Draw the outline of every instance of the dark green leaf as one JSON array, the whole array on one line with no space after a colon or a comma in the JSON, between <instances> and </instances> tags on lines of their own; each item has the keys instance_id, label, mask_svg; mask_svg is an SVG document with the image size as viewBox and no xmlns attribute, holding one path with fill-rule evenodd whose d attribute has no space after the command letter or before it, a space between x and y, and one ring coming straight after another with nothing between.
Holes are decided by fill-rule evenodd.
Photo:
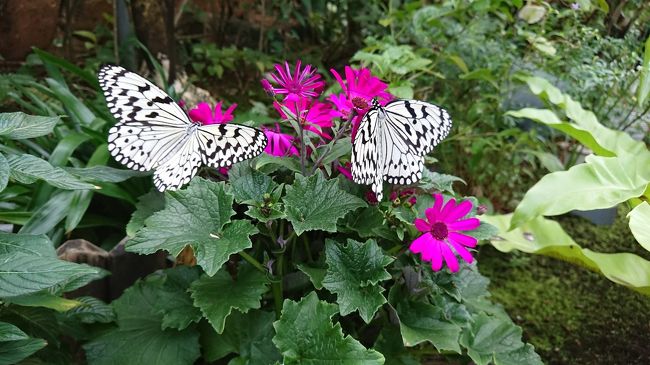
<instances>
[{"instance_id":1,"label":"dark green leaf","mask_svg":"<svg viewBox=\"0 0 650 365\"><path fill-rule=\"evenodd\" d=\"M322 230L335 233L337 220L354 209L367 205L363 200L340 189L338 185L338 180L325 180L320 170L313 175L307 178L296 173L294 183L286 187L287 193L283 199L287 218L292 224L295 231L299 235L306 231L317 230Z\"/></svg>"},{"instance_id":2,"label":"dark green leaf","mask_svg":"<svg viewBox=\"0 0 650 365\"><path fill-rule=\"evenodd\" d=\"M391 325L385 325L381 332L379 337L376 342L374 348L381 353L386 359L386 364L403 365L417 365L421 363L409 352L408 352L403 343L402 337L398 327Z\"/></svg>"},{"instance_id":3,"label":"dark green leaf","mask_svg":"<svg viewBox=\"0 0 650 365\"><path fill-rule=\"evenodd\" d=\"M455 176L443 174L424 169L422 179L417 183L421 188L425 190L435 190L445 192L443 191L454 193L453 188L453 182L459 181L465 184L465 181Z\"/></svg>"},{"instance_id":4,"label":"dark green leaf","mask_svg":"<svg viewBox=\"0 0 650 365\"><path fill-rule=\"evenodd\" d=\"M190 284L199 278L199 272L198 267L177 266L176 268L164 270L158 274L164 276L164 282L159 293L159 299L156 304L156 309L158 313L163 315L162 326L163 330L170 328L182 330L188 327L191 323L199 321L202 317L199 308L195 307L188 291Z\"/></svg>"},{"instance_id":5,"label":"dark green leaf","mask_svg":"<svg viewBox=\"0 0 650 365\"><path fill-rule=\"evenodd\" d=\"M56 254L53 245L47 236L43 234L39 235L17 234L0 232L0 255L2 255L17 252L22 252L29 255L51 257L56 259Z\"/></svg>"},{"instance_id":6,"label":"dark green leaf","mask_svg":"<svg viewBox=\"0 0 650 365\"><path fill-rule=\"evenodd\" d=\"M509 319L491 316L481 312L474 320L469 330L464 332L460 342L468 349L468 355L478 364L488 364L494 355L501 353L513 353L512 355L516 357L514 352L524 348L524 344L521 340L522 332L521 328L513 324ZM505 360L511 357L505 355L501 358Z\"/></svg>"},{"instance_id":7,"label":"dark green leaf","mask_svg":"<svg viewBox=\"0 0 650 365\"><path fill-rule=\"evenodd\" d=\"M439 319L439 313L436 308L430 304L422 302L416 302L408 300L403 300L398 303L396 310L399 316L400 324L400 330L402 334L405 346L411 347L423 342L427 341L434 345L438 351L452 351L460 353L459 338L461 327L455 324Z\"/></svg>"},{"instance_id":8,"label":"dark green leaf","mask_svg":"<svg viewBox=\"0 0 650 365\"><path fill-rule=\"evenodd\" d=\"M298 302L285 299L280 320L274 323L276 334L273 341L284 357L284 364L312 364L335 363L354 365L355 364L384 364L384 358L379 352L367 349L351 336L344 336L340 324L333 325L330 318L338 312L337 306L323 301L319 301L315 291L311 293Z\"/></svg>"},{"instance_id":9,"label":"dark green leaf","mask_svg":"<svg viewBox=\"0 0 650 365\"><path fill-rule=\"evenodd\" d=\"M24 234L46 234L53 230L60 222L64 220L67 214L75 196L74 191L59 191L36 210L20 229L19 233Z\"/></svg>"},{"instance_id":10,"label":"dark green leaf","mask_svg":"<svg viewBox=\"0 0 650 365\"><path fill-rule=\"evenodd\" d=\"M383 213L375 206L370 206L360 210L358 214L354 214L348 215L347 227L352 230L357 232L361 238L381 237L391 240L397 240L397 238L394 230L390 229L384 221L385 218Z\"/></svg>"},{"instance_id":11,"label":"dark green leaf","mask_svg":"<svg viewBox=\"0 0 650 365\"><path fill-rule=\"evenodd\" d=\"M107 323L115 321L115 314L111 305L109 305L96 298L88 296L74 298L82 304L66 312L65 313L66 317L74 319L83 323Z\"/></svg>"},{"instance_id":12,"label":"dark green leaf","mask_svg":"<svg viewBox=\"0 0 650 365\"><path fill-rule=\"evenodd\" d=\"M231 184L233 194L237 202L248 204L254 204L264 201L264 194L270 194L278 185L268 176L257 170L252 169L249 163L243 163L235 164L229 171L229 180Z\"/></svg>"},{"instance_id":13,"label":"dark green leaf","mask_svg":"<svg viewBox=\"0 0 650 365\"><path fill-rule=\"evenodd\" d=\"M308 276L315 288L319 290L323 288L323 280L327 273L327 269L321 268L310 267L306 265L302 264L297 264L297 268Z\"/></svg>"},{"instance_id":14,"label":"dark green leaf","mask_svg":"<svg viewBox=\"0 0 650 365\"><path fill-rule=\"evenodd\" d=\"M4 155L0 153L0 192L4 190L7 186L10 174L10 166L7 159L6 159Z\"/></svg>"},{"instance_id":15,"label":"dark green leaf","mask_svg":"<svg viewBox=\"0 0 650 365\"><path fill-rule=\"evenodd\" d=\"M56 124L60 121L60 117L49 117L28 115L21 112L16 112L12 113L0 113L0 136L6 136L11 139L23 139L39 137L51 133Z\"/></svg>"},{"instance_id":16,"label":"dark green leaf","mask_svg":"<svg viewBox=\"0 0 650 365\"><path fill-rule=\"evenodd\" d=\"M363 243L348 239L347 246L332 240L326 240L326 253L327 273L322 283L325 288L336 294L341 315L347 315L357 310L367 324L371 321L375 313L386 301L385 297L381 294L384 290L379 283L391 278L391 275L383 268L393 261L391 257L384 255L383 251L374 240L369 240Z\"/></svg>"},{"instance_id":17,"label":"dark green leaf","mask_svg":"<svg viewBox=\"0 0 650 365\"><path fill-rule=\"evenodd\" d=\"M165 205L164 195L156 190L151 190L150 192L139 197L136 206L136 210L134 211L130 220L126 227L126 232L129 237L134 237L137 231L144 227L146 218L150 217L154 213L163 209Z\"/></svg>"},{"instance_id":18,"label":"dark green leaf","mask_svg":"<svg viewBox=\"0 0 650 365\"><path fill-rule=\"evenodd\" d=\"M150 172L146 172L113 168L108 166L94 166L90 167L82 168L68 167L63 169L82 180L92 182L110 182L115 183L124 181L129 179L132 177L138 177L150 175Z\"/></svg>"},{"instance_id":19,"label":"dark green leaf","mask_svg":"<svg viewBox=\"0 0 650 365\"><path fill-rule=\"evenodd\" d=\"M72 190L81 189L96 189L95 185L82 181L59 167L54 167L46 161L32 155L24 154L22 155L14 155L8 157L8 161L11 168L11 178L12 178L22 183L29 184L33 183L38 180L43 180L55 187L62 189Z\"/></svg>"},{"instance_id":20,"label":"dark green leaf","mask_svg":"<svg viewBox=\"0 0 650 365\"><path fill-rule=\"evenodd\" d=\"M0 342L0 365L11 365L16 364L47 345L46 341L42 339L32 338L5 342Z\"/></svg>"},{"instance_id":21,"label":"dark green leaf","mask_svg":"<svg viewBox=\"0 0 650 365\"><path fill-rule=\"evenodd\" d=\"M250 266L246 265L241 267L234 280L226 270L219 270L213 277L205 276L191 284L191 295L194 300L194 305L199 308L218 333L222 333L227 319L234 308L245 314L249 309L260 309L261 296L267 291L268 281L264 274Z\"/></svg>"},{"instance_id":22,"label":"dark green leaf","mask_svg":"<svg viewBox=\"0 0 650 365\"><path fill-rule=\"evenodd\" d=\"M22 340L30 337L17 327L12 324L4 322L0 322L0 342Z\"/></svg>"}]
</instances>

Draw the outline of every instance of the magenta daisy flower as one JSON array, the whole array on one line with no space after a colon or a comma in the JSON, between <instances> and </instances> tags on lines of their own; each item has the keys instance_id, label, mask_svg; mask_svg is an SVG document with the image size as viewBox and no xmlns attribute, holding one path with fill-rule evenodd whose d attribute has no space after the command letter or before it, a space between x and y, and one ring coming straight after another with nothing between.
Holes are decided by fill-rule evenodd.
<instances>
[{"instance_id":1,"label":"magenta daisy flower","mask_svg":"<svg viewBox=\"0 0 650 365\"><path fill-rule=\"evenodd\" d=\"M344 165L340 165L340 163L337 167L337 170L346 178L349 180L353 180L351 172L351 164L350 162L346 162Z\"/></svg>"},{"instance_id":2,"label":"magenta daisy flower","mask_svg":"<svg viewBox=\"0 0 650 365\"><path fill-rule=\"evenodd\" d=\"M476 229L480 224L479 219L475 218L462 219L472 210L472 204L469 200L456 204L455 199L451 199L443 206L443 198L441 194L434 194L435 202L433 207L427 209L425 213L427 220L417 218L414 222L416 228L423 234L412 242L409 248L412 252L421 254L422 260L431 262L431 266L434 271L439 271L443 265L443 259L452 272L457 272L460 267L455 253L460 255L462 259L469 263L473 262L473 257L466 247L475 248L478 239L458 232Z\"/></svg>"},{"instance_id":3,"label":"magenta daisy flower","mask_svg":"<svg viewBox=\"0 0 650 365\"><path fill-rule=\"evenodd\" d=\"M301 61L298 60L292 73L288 63L285 60L284 67L278 64L274 65L276 72L271 74L271 78L277 83L277 87L273 87L269 82L262 81L262 86L267 92L271 92L275 94L286 94L288 98L299 98L303 97L310 98L315 98L321 93L325 86L325 82L321 80L321 75L316 72L317 68L307 65L301 69Z\"/></svg>"},{"instance_id":4,"label":"magenta daisy flower","mask_svg":"<svg viewBox=\"0 0 650 365\"><path fill-rule=\"evenodd\" d=\"M204 102L200 102L197 107L189 111L189 116L191 120L198 122L204 125L226 123L234 119L232 113L237 106L237 104L233 104L224 112L222 112L222 106L223 102L218 102L215 106L213 111L209 104Z\"/></svg>"},{"instance_id":5,"label":"magenta daisy flower","mask_svg":"<svg viewBox=\"0 0 650 365\"><path fill-rule=\"evenodd\" d=\"M332 109L331 105L314 100L303 98L298 99L300 100L286 100L281 104L293 114L291 117L300 114L300 122L304 129L313 132L326 139L331 139L331 136L324 132L323 133L323 128L327 128L332 127L333 123L332 121L335 116L335 113ZM274 102L274 107L283 118L287 119L290 117L278 102Z\"/></svg>"},{"instance_id":6,"label":"magenta daisy flower","mask_svg":"<svg viewBox=\"0 0 650 365\"><path fill-rule=\"evenodd\" d=\"M358 110L362 115L364 111L371 107L371 100L376 97L382 105L391 100L392 96L386 91L388 85L372 75L369 69L363 68L356 70L346 65L345 70L345 82L340 75L333 69L330 70L343 90L343 94L335 95L330 95L329 100L337 107L339 115L345 119L350 119L353 110Z\"/></svg>"},{"instance_id":7,"label":"magenta daisy flower","mask_svg":"<svg viewBox=\"0 0 650 365\"><path fill-rule=\"evenodd\" d=\"M276 122L275 130L270 129L262 127L268 141L267 145L264 151L266 153L273 156L280 157L292 155L296 156L300 154L297 149L294 145L294 141L295 137L280 132L280 127Z\"/></svg>"}]
</instances>

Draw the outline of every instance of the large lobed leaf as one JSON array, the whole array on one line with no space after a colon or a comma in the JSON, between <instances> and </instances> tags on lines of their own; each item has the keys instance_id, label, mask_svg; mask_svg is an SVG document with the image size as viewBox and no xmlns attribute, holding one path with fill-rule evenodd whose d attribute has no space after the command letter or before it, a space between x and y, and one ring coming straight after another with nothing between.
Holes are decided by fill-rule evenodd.
<instances>
[{"instance_id":1,"label":"large lobed leaf","mask_svg":"<svg viewBox=\"0 0 650 365\"><path fill-rule=\"evenodd\" d=\"M261 172L250 167L249 163L244 162L236 164L229 170L229 180L231 184L233 194L237 202L248 204L255 204L263 201L265 194L269 194L279 185L273 181L271 177Z\"/></svg>"},{"instance_id":2,"label":"large lobed leaf","mask_svg":"<svg viewBox=\"0 0 650 365\"><path fill-rule=\"evenodd\" d=\"M165 193L165 208L154 213L145 220L145 227L139 230L132 239L127 242L126 246L129 251L145 254L153 253L159 250L165 250L176 257L184 247L191 245L196 256L197 262L210 276L215 274L231 254L237 253L252 246L249 236L257 233L257 229L248 221L235 221L231 223L230 219L235 212L232 208L233 196L226 192L224 182L218 183L195 177L186 189Z\"/></svg>"},{"instance_id":3,"label":"large lobed leaf","mask_svg":"<svg viewBox=\"0 0 650 365\"><path fill-rule=\"evenodd\" d=\"M391 275L385 270L385 266L391 263L394 259L384 254L382 249L378 246L374 240L369 240L363 243L348 239L347 244L343 244L327 239L325 248L326 254L327 272L322 282L323 287L336 294L341 315L347 315L357 310L365 322L369 323L376 312L386 301L382 293L385 289L378 283L390 279Z\"/></svg>"},{"instance_id":4,"label":"large lobed leaf","mask_svg":"<svg viewBox=\"0 0 650 365\"><path fill-rule=\"evenodd\" d=\"M650 204L645 201L638 205L628 214L629 222L629 226L635 238L645 249L650 251Z\"/></svg>"},{"instance_id":5,"label":"large lobed leaf","mask_svg":"<svg viewBox=\"0 0 650 365\"><path fill-rule=\"evenodd\" d=\"M335 363L352 365L357 364L384 364L384 358L379 352L367 349L357 341L348 335L344 337L340 324L333 325L330 318L338 312L337 306L323 301L319 301L316 292L312 292L298 302L287 299L284 301L281 318L273 324L276 331L273 341L284 357L284 364L312 364Z\"/></svg>"},{"instance_id":6,"label":"large lobed leaf","mask_svg":"<svg viewBox=\"0 0 650 365\"><path fill-rule=\"evenodd\" d=\"M301 235L304 231L321 230L335 233L337 220L356 208L367 206L363 200L340 189L336 179L326 180L320 171L319 171L310 177L305 177L296 173L294 183L286 187L287 193L283 199L287 218L292 224L297 235Z\"/></svg>"}]
</instances>

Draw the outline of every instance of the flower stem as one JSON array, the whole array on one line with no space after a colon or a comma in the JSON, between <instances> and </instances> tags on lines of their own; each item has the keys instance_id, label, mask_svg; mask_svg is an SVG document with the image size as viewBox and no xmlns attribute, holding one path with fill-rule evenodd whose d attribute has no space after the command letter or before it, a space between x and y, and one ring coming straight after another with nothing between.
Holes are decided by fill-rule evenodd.
<instances>
[{"instance_id":1,"label":"flower stem","mask_svg":"<svg viewBox=\"0 0 650 365\"><path fill-rule=\"evenodd\" d=\"M248 254L244 251L238 252L241 257L252 265L258 270L265 274L267 273L267 271L262 265L262 264L253 257Z\"/></svg>"},{"instance_id":2,"label":"flower stem","mask_svg":"<svg viewBox=\"0 0 650 365\"><path fill-rule=\"evenodd\" d=\"M403 248L403 246L402 244L398 244L394 246L387 251L387 254L391 255L395 255L398 252Z\"/></svg>"},{"instance_id":3,"label":"flower stem","mask_svg":"<svg viewBox=\"0 0 650 365\"><path fill-rule=\"evenodd\" d=\"M277 273L276 278L272 283L272 289L274 300L276 316L276 320L280 318L283 302L283 275L284 257L284 253L281 253L278 258L276 269Z\"/></svg>"}]
</instances>

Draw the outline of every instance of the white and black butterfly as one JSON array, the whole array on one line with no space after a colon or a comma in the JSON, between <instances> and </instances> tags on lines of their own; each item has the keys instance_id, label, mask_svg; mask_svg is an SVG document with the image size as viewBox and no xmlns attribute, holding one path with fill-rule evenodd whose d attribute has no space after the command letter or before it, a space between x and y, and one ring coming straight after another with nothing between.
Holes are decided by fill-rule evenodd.
<instances>
[{"instance_id":1,"label":"white and black butterfly","mask_svg":"<svg viewBox=\"0 0 650 365\"><path fill-rule=\"evenodd\" d=\"M235 124L222 124L202 125L192 122L180 106L162 90L142 77L119 66L107 65L100 68L98 75L99 83L104 93L109 110L118 121L109 131L108 140L110 154L119 162L134 170L147 171L154 170L154 184L159 191L175 190L188 183L202 165L220 168L258 155L266 148L267 138L263 132L251 127Z\"/></svg>"},{"instance_id":2,"label":"white and black butterfly","mask_svg":"<svg viewBox=\"0 0 650 365\"><path fill-rule=\"evenodd\" d=\"M374 98L372 107L363 117L353 143L352 158L352 173L353 181L360 184L370 184L379 201L382 199L382 188L384 180L393 184L410 184L419 180L422 176L425 155L431 151L438 143L448 135L452 125L451 119L446 110L432 104L416 100L394 100L382 107Z\"/></svg>"}]
</instances>

